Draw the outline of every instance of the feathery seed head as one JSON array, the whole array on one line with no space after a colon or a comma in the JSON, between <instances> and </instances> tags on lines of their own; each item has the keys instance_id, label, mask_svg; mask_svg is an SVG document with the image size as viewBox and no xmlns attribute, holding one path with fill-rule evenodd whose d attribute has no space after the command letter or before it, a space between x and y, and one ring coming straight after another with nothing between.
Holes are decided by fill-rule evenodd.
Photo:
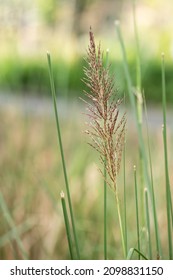
<instances>
[{"instance_id":1,"label":"feathery seed head","mask_svg":"<svg viewBox=\"0 0 173 280\"><path fill-rule=\"evenodd\" d=\"M116 188L117 175L120 169L120 165L122 154L125 139L125 135L126 115L124 114L119 121L119 106L123 101L117 97L117 91L115 90L113 78L109 73L109 66L104 66L103 59L103 55L100 44L96 48L94 37L94 35L90 27L89 36L89 44L88 48L86 62L88 67L84 67L84 72L85 76L83 80L88 89L88 90L84 92L86 96L89 101L84 101L87 105L87 109L88 111L87 116L89 117L90 121L88 125L89 129L85 131L91 137L91 143L88 143L99 153L101 162L105 167L108 174L111 182L114 189Z\"/></svg>"}]
</instances>

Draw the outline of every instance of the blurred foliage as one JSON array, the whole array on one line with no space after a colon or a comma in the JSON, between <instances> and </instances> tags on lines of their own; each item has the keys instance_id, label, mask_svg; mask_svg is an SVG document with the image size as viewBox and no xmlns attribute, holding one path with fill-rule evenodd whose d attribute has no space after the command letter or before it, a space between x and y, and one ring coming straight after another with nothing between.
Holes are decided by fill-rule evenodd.
<instances>
[{"instance_id":1,"label":"blurred foliage","mask_svg":"<svg viewBox=\"0 0 173 280\"><path fill-rule=\"evenodd\" d=\"M47 66L45 51L47 48L53 55L53 63L56 86L59 95L74 96L82 94L84 86L81 81L83 74L83 67L84 61L82 57L88 43L87 33L91 24L97 41L101 40L105 50L108 46L111 50L111 59L113 75L115 74L116 82L122 94L126 91L126 86L121 58L121 54L118 49L119 44L116 40L114 21L116 17L121 20L122 29L126 43L128 57L131 73L135 86L135 57L134 34L132 15L132 1L116 0L51 0L47 1L41 0L0 0L0 38L1 42L0 65L0 92L6 91L38 94L50 94ZM168 63L166 60L166 79L168 102L173 102L173 81L171 81L171 75L173 68L171 64L172 54L171 21L169 20L170 3L165 6L167 17L162 14L162 1L154 1L142 0L137 2L137 14L139 26L141 51L142 55L142 85L148 101L157 102L161 102L161 68L158 59L163 49L168 57ZM157 6L158 12L155 11Z\"/></svg>"},{"instance_id":2,"label":"blurred foliage","mask_svg":"<svg viewBox=\"0 0 173 280\"><path fill-rule=\"evenodd\" d=\"M57 146L57 137L56 133L54 115L37 115L33 113L25 114L19 109L10 108L0 112L0 179L0 190L3 195L10 213L14 221L21 239L30 259L69 259L69 254L59 194L64 187L64 180L59 150ZM74 108L71 101L64 112L70 117L64 118L60 117L63 144L74 211L82 259L103 259L103 184L102 177L96 166L99 162L97 152L87 144L82 132L85 128L84 120L78 106ZM160 190L156 192L156 198L161 236L163 247L163 256L166 256L167 250L166 218L164 214L165 210L164 189L164 165L162 153L163 147L161 125L157 128L151 127L150 139L155 187ZM128 248L136 246L136 228L134 194L133 165L139 163L137 150L138 142L133 120L128 113L130 126L127 130L126 157L126 176L128 208L127 214L128 232ZM108 194L108 255L110 259L122 259L121 244L114 196L109 187ZM14 229L9 226L0 208L0 259L22 259L21 254L13 234ZM123 168L118 179L119 192L123 203ZM145 231L141 233L141 240L146 244L147 237ZM170 156L170 171L173 167L173 160ZM169 136L169 143L172 143L172 132ZM142 251L147 250L147 245ZM173 179L171 175L171 185Z\"/></svg>"},{"instance_id":3,"label":"blurred foliage","mask_svg":"<svg viewBox=\"0 0 173 280\"><path fill-rule=\"evenodd\" d=\"M16 56L12 56L0 60L0 67L1 71L0 80L0 85L1 91L6 91L39 95L49 95L50 93L47 64L46 59L45 60L34 57L23 60ZM56 58L53 62L53 68L57 92L59 96L74 97L82 95L84 87L85 87L82 81L83 75L83 67L85 63L83 58L79 57L68 62L62 58ZM146 61L142 67L142 86L144 90L147 102L161 102L161 65L156 61ZM126 87L122 63L121 61L111 61L111 69L112 75L115 75L116 85L119 89L121 95L127 92ZM170 63L166 63L166 79L167 99L169 103L173 102L173 81L172 77L173 67ZM134 86L136 77L135 62L131 61L130 64L130 69Z\"/></svg>"}]
</instances>

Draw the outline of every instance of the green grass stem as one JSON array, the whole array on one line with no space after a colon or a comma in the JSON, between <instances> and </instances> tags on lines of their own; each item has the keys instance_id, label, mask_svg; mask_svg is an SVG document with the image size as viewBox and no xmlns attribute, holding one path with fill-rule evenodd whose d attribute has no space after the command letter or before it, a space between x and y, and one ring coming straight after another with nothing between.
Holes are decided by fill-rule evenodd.
<instances>
[{"instance_id":1,"label":"green grass stem","mask_svg":"<svg viewBox=\"0 0 173 280\"><path fill-rule=\"evenodd\" d=\"M0 193L0 206L2 210L2 212L4 216L7 223L11 229L14 240L15 239L20 250L23 258L26 259L28 259L28 255L24 247L17 228L10 213L4 198L1 192Z\"/></svg>"},{"instance_id":2,"label":"green grass stem","mask_svg":"<svg viewBox=\"0 0 173 280\"><path fill-rule=\"evenodd\" d=\"M139 41L138 30L136 15L136 0L132 0L133 14L134 36L135 34L136 58L136 93L135 91L136 98L137 114L137 118L138 124L140 131L142 131L143 115L143 106L142 87L142 83L141 64L140 45ZM143 155L140 149L139 150L139 168L140 188L140 200L141 202L144 201L143 195L144 183L144 179L143 160ZM141 223L144 224L144 207L143 203L140 203Z\"/></svg>"},{"instance_id":3,"label":"green grass stem","mask_svg":"<svg viewBox=\"0 0 173 280\"><path fill-rule=\"evenodd\" d=\"M132 0L133 2L133 14L134 32L135 36L136 54L136 84L137 90L136 94L137 98L137 105L138 119L139 123L143 124L142 123L142 102L143 104L142 95L142 86L141 63L140 52L140 48L138 32L136 16L136 0Z\"/></svg>"},{"instance_id":4,"label":"green grass stem","mask_svg":"<svg viewBox=\"0 0 173 280\"><path fill-rule=\"evenodd\" d=\"M138 136L140 151L141 154L143 159L144 175L145 180L149 193L152 203L152 209L154 222L155 230L155 234L157 250L157 251L160 257L161 256L161 252L160 237L159 233L158 224L157 214L154 196L154 194L152 190L151 183L148 171L148 163L146 155L145 146L141 127L139 124L137 111L135 99L129 69L127 59L126 51L125 46L120 27L119 21L116 21L115 24L119 42L120 42L121 51L122 51L124 69L127 85L128 93L130 101L134 115L136 123Z\"/></svg>"},{"instance_id":5,"label":"green grass stem","mask_svg":"<svg viewBox=\"0 0 173 280\"><path fill-rule=\"evenodd\" d=\"M152 199L154 205L155 203L155 193L154 188L153 171L152 164L151 151L149 135L148 121L147 108L145 96L144 92L143 94L144 106L145 117L146 121L146 127L147 141L148 149L149 165L150 173L151 183L152 195L153 193ZM159 254L158 248L157 246L157 252L159 259L161 255L161 250ZM159 247L159 240L156 241ZM155 219L154 218L154 223L158 222ZM148 198L148 194L147 192L147 196ZM155 227L156 229L156 224Z\"/></svg>"},{"instance_id":6,"label":"green grass stem","mask_svg":"<svg viewBox=\"0 0 173 280\"><path fill-rule=\"evenodd\" d=\"M172 207L171 192L169 176L168 160L167 145L167 133L166 114L166 92L165 73L165 68L164 53L162 53L162 98L163 118L163 133L164 151L165 167L165 171L166 191L166 198L167 218L167 227L168 239L169 257L171 261L173 258L172 238L172 228L171 223L172 225L171 218Z\"/></svg>"},{"instance_id":7,"label":"green grass stem","mask_svg":"<svg viewBox=\"0 0 173 280\"><path fill-rule=\"evenodd\" d=\"M140 251L140 233L139 218L139 212L138 197L138 192L137 181L136 170L136 166L134 166L134 181L135 185L134 183L135 187L135 198L136 214L136 219L137 233L137 237L138 251ZM140 258L140 253L139 255L139 260Z\"/></svg>"},{"instance_id":8,"label":"green grass stem","mask_svg":"<svg viewBox=\"0 0 173 280\"><path fill-rule=\"evenodd\" d=\"M133 255L135 252L139 255L145 260L148 260L146 256L139 251L138 249L134 248L130 248L130 249L127 256L127 260L131 260L133 256Z\"/></svg>"},{"instance_id":9,"label":"green grass stem","mask_svg":"<svg viewBox=\"0 0 173 280\"><path fill-rule=\"evenodd\" d=\"M105 180L104 181L104 259L107 260L107 185L106 181L107 177L106 162L106 158L105 157L104 166L104 176ZM109 67L109 49L107 49L106 52L106 67Z\"/></svg>"},{"instance_id":10,"label":"green grass stem","mask_svg":"<svg viewBox=\"0 0 173 280\"><path fill-rule=\"evenodd\" d=\"M148 197L148 190L145 188L144 192L145 196L144 194L145 199L145 203L146 217L147 232L148 236L148 255L150 260L152 260L152 244L151 237L150 222L149 208Z\"/></svg>"},{"instance_id":11,"label":"green grass stem","mask_svg":"<svg viewBox=\"0 0 173 280\"><path fill-rule=\"evenodd\" d=\"M119 223L121 238L123 253L125 259L126 257L125 240L124 236L123 225L122 221L121 212L119 200L118 193L117 189L116 188L115 195L117 208Z\"/></svg>"},{"instance_id":12,"label":"green grass stem","mask_svg":"<svg viewBox=\"0 0 173 280\"><path fill-rule=\"evenodd\" d=\"M72 260L74 260L73 248L72 243L71 233L69 220L68 217L66 205L65 197L63 192L61 192L60 197L61 195L61 200L63 212L65 225L66 229L66 233L68 242L70 255Z\"/></svg>"},{"instance_id":13,"label":"green grass stem","mask_svg":"<svg viewBox=\"0 0 173 280\"><path fill-rule=\"evenodd\" d=\"M14 229L14 228L10 230L7 233L0 237L0 247L2 247L6 245L7 243L11 242L11 241L16 239L16 235ZM16 231L17 231L19 236L25 233L33 228L34 224L34 223L26 221L26 222L23 223L17 226L16 227Z\"/></svg>"},{"instance_id":14,"label":"green grass stem","mask_svg":"<svg viewBox=\"0 0 173 280\"><path fill-rule=\"evenodd\" d=\"M106 161L105 159L104 170L104 176L105 180L104 181L104 259L107 260L107 188L106 179L107 175L106 168Z\"/></svg>"},{"instance_id":15,"label":"green grass stem","mask_svg":"<svg viewBox=\"0 0 173 280\"><path fill-rule=\"evenodd\" d=\"M75 244L77 254L77 258L80 259L80 255L77 237L76 231L74 218L72 206L71 199L70 191L68 182L67 175L66 167L64 155L62 142L61 137L61 132L59 122L58 112L57 109L56 98L55 85L53 75L51 60L51 57L49 53L47 53L48 65L49 74L51 90L53 101L55 114L57 131L59 144L60 149L64 175L66 190L67 194L68 204L69 206L71 219Z\"/></svg>"},{"instance_id":16,"label":"green grass stem","mask_svg":"<svg viewBox=\"0 0 173 280\"><path fill-rule=\"evenodd\" d=\"M128 240L127 223L127 206L126 189L126 142L124 145L123 162L123 172L124 170L123 174L124 188L123 194L124 192L124 204L123 202L124 206L124 235L125 251L127 257Z\"/></svg>"}]
</instances>

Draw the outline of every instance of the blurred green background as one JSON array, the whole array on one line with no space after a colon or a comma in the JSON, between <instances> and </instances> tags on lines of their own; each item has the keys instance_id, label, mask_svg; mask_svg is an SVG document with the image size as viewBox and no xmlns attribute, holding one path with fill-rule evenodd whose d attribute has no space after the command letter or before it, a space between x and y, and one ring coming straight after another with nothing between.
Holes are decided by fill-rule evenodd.
<instances>
[{"instance_id":1,"label":"blurred green background","mask_svg":"<svg viewBox=\"0 0 173 280\"><path fill-rule=\"evenodd\" d=\"M19 94L49 95L49 84L47 72L46 54L47 50L52 53L55 77L58 94L65 97L78 96L82 93L83 86L81 80L83 73L82 69L84 62L85 51L88 44L88 32L91 25L98 43L100 40L105 51L109 47L110 53L110 61L112 65L112 71L116 78L118 86L121 92L126 91L126 86L123 74L122 60L114 24L115 19L120 19L127 50L129 64L134 83L135 85L135 78L136 50L134 44L134 36L132 10L132 1L114 0L51 0L47 1L41 0L0 0L0 39L1 43L0 50L0 92L6 91ZM142 0L137 2L137 6L136 10L140 41L142 70L142 84L148 101L156 102L160 102L161 98L161 83L160 56L163 50L166 55L166 77L168 101L172 102L173 98L172 85L173 85L172 74L173 41L172 30L172 14L173 6L172 1L154 0Z\"/></svg>"}]
</instances>

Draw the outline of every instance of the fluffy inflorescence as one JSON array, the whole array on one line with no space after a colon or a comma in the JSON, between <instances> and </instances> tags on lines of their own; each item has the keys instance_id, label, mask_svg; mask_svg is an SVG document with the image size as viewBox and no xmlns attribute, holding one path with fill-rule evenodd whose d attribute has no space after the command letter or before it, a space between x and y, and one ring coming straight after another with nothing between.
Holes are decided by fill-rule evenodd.
<instances>
[{"instance_id":1,"label":"fluffy inflorescence","mask_svg":"<svg viewBox=\"0 0 173 280\"><path fill-rule=\"evenodd\" d=\"M101 162L105 167L110 179L112 183L112 185L109 181L109 185L113 186L114 189L116 189L117 174L119 173L120 165L124 143L126 118L125 114L118 121L119 113L119 106L123 100L117 98L117 92L114 85L113 79L109 73L109 66L104 66L103 59L103 54L99 43L98 47L95 46L94 33L90 30L89 34L90 38L90 43L88 47L86 60L87 66L83 68L85 76L83 80L89 90L84 91L87 98L86 105L87 103L88 116L90 121L88 123L88 128L86 132L90 137L92 141L89 143L93 148L99 152ZM100 170L102 174L104 173Z\"/></svg>"}]
</instances>

